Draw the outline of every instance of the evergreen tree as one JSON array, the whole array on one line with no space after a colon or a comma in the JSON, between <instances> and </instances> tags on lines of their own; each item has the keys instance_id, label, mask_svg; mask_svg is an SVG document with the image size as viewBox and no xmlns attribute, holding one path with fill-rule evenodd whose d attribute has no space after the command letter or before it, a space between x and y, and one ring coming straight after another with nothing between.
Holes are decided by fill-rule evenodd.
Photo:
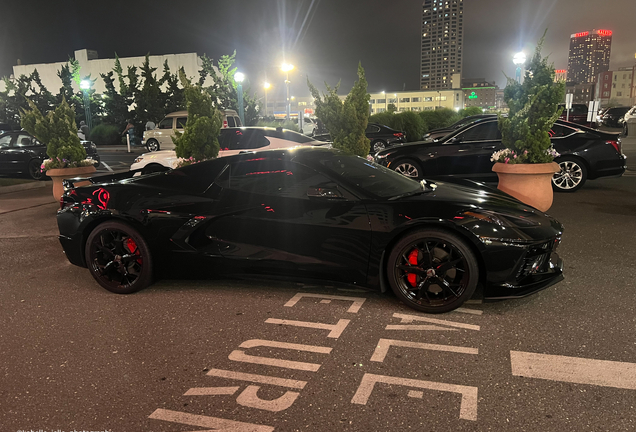
<instances>
[{"instance_id":1,"label":"evergreen tree","mask_svg":"<svg viewBox=\"0 0 636 432\"><path fill-rule=\"evenodd\" d=\"M104 122L118 127L119 130L123 130L129 117L128 106L124 97L118 93L115 87L115 81L113 77L114 72L112 70L106 74L100 74L105 84L105 91L102 98L104 109Z\"/></svg>"},{"instance_id":2,"label":"evergreen tree","mask_svg":"<svg viewBox=\"0 0 636 432\"><path fill-rule=\"evenodd\" d=\"M358 79L343 103L338 96L339 84L332 88L326 84L327 92L321 96L316 87L307 80L310 91L315 100L316 110L316 115L323 123L329 132L333 140L333 146L349 154L354 154L364 157L368 155L370 146L369 141L365 134L369 116L369 102L370 96L367 92L367 83L364 70L359 63L358 70Z\"/></svg>"},{"instance_id":3,"label":"evergreen tree","mask_svg":"<svg viewBox=\"0 0 636 432\"><path fill-rule=\"evenodd\" d=\"M148 120L155 123L159 122L165 114L165 106L166 102L164 94L160 88L162 83L158 80L155 72L157 68L150 67L149 62L149 54L147 54L144 62L140 70L141 78L144 80L140 90L134 94L136 106L137 119L144 126ZM166 63L163 67L167 67Z\"/></svg>"},{"instance_id":4,"label":"evergreen tree","mask_svg":"<svg viewBox=\"0 0 636 432\"><path fill-rule=\"evenodd\" d=\"M508 82L504 92L504 99L509 108L508 118L499 116L499 128L502 134L502 142L507 150L502 151L493 156L495 160L508 163L548 163L553 161L554 153L551 149L551 143L549 132L561 113L558 104L563 100L565 93L565 82L554 82L555 73L553 65L548 63L548 59L541 56L541 51L545 37L545 32L536 48L534 55L526 71L524 82L520 84L512 78L507 77Z\"/></svg>"},{"instance_id":5,"label":"evergreen tree","mask_svg":"<svg viewBox=\"0 0 636 432\"><path fill-rule=\"evenodd\" d=\"M179 74L181 73L186 74L182 66L175 74L171 73L166 59L164 63L164 73L160 81L160 86L167 83L167 88L164 92L165 101L164 104L164 114L184 110L186 109L184 89L179 86Z\"/></svg>"}]
</instances>

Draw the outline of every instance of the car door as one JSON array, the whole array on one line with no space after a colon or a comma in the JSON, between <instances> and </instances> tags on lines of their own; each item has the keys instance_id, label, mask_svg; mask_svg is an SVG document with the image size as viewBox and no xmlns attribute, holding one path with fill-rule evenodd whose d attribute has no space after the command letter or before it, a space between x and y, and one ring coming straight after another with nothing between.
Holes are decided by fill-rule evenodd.
<instances>
[{"instance_id":1,"label":"car door","mask_svg":"<svg viewBox=\"0 0 636 432\"><path fill-rule=\"evenodd\" d=\"M159 142L160 148L163 150L171 148L172 141L171 137L173 133L172 131L174 124L174 117L166 117L158 124L157 128L152 131L152 136Z\"/></svg>"},{"instance_id":2,"label":"car door","mask_svg":"<svg viewBox=\"0 0 636 432\"><path fill-rule=\"evenodd\" d=\"M7 168L9 172L28 172L28 162L36 156L36 155L33 151L34 146L33 137L25 133L18 133L14 140L12 142L7 152L8 162L11 166Z\"/></svg>"},{"instance_id":3,"label":"car door","mask_svg":"<svg viewBox=\"0 0 636 432\"><path fill-rule=\"evenodd\" d=\"M11 144L15 135L11 134L5 134L0 137L0 172L7 173L12 172L11 151Z\"/></svg>"},{"instance_id":4,"label":"car door","mask_svg":"<svg viewBox=\"0 0 636 432\"><path fill-rule=\"evenodd\" d=\"M486 122L479 122L444 142L437 156L437 161L440 165L439 170L444 172L446 176L487 181L496 180L496 175L492 171L493 162L489 160L494 152L503 148L497 121L490 121Z\"/></svg>"},{"instance_id":5,"label":"car door","mask_svg":"<svg viewBox=\"0 0 636 432\"><path fill-rule=\"evenodd\" d=\"M216 218L206 229L205 236L219 242L222 255L258 272L274 274L289 273L301 277L337 280L346 283L363 283L366 279L371 232L366 207L354 196L325 176L306 166L277 158L258 157L231 163L216 183L220 189L218 211L223 215Z\"/></svg>"}]
</instances>

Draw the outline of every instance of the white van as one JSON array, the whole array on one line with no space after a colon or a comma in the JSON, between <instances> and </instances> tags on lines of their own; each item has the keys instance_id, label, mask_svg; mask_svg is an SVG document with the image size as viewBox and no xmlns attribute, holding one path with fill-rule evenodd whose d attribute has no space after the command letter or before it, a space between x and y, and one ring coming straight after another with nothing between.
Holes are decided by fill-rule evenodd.
<instances>
[{"instance_id":1,"label":"white van","mask_svg":"<svg viewBox=\"0 0 636 432\"><path fill-rule=\"evenodd\" d=\"M145 145L150 152L161 150L173 150L175 146L172 140L174 129L182 133L186 124L188 115L187 111L179 111L168 114L154 129L144 131L142 145ZM237 112L233 110L223 110L223 128L232 127L241 127L242 125Z\"/></svg>"}]
</instances>

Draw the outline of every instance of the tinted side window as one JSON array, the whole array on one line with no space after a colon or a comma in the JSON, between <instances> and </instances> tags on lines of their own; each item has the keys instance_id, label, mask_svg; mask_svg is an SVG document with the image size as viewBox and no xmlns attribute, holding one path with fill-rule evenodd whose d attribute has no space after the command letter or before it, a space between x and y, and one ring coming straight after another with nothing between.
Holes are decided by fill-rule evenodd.
<instances>
[{"instance_id":1,"label":"tinted side window","mask_svg":"<svg viewBox=\"0 0 636 432\"><path fill-rule=\"evenodd\" d=\"M0 148L8 148L10 144L12 139L12 135L6 135L1 137L0 138Z\"/></svg>"},{"instance_id":2,"label":"tinted side window","mask_svg":"<svg viewBox=\"0 0 636 432\"><path fill-rule=\"evenodd\" d=\"M294 132L288 131L270 130L272 131L264 131L265 135L297 143L302 144L308 143L314 141L314 139L310 137Z\"/></svg>"},{"instance_id":3,"label":"tinted side window","mask_svg":"<svg viewBox=\"0 0 636 432\"><path fill-rule=\"evenodd\" d=\"M234 117L228 116L227 119L228 127L235 127L237 126L235 120L234 122Z\"/></svg>"},{"instance_id":4,"label":"tinted side window","mask_svg":"<svg viewBox=\"0 0 636 432\"><path fill-rule=\"evenodd\" d=\"M368 125L365 131L365 133L376 133L380 132L380 128L378 126L374 125Z\"/></svg>"},{"instance_id":5,"label":"tinted side window","mask_svg":"<svg viewBox=\"0 0 636 432\"><path fill-rule=\"evenodd\" d=\"M269 145L269 141L264 137L261 131L257 130L252 130L248 129L243 131L236 131L236 139L233 144L230 148L232 150L239 150L256 149L264 147Z\"/></svg>"},{"instance_id":6,"label":"tinted side window","mask_svg":"<svg viewBox=\"0 0 636 432\"><path fill-rule=\"evenodd\" d=\"M549 133L550 137L553 138L565 137L570 135L576 132L576 130L575 129L556 124L554 124Z\"/></svg>"},{"instance_id":7,"label":"tinted side window","mask_svg":"<svg viewBox=\"0 0 636 432\"><path fill-rule=\"evenodd\" d=\"M243 126L242 125L240 119L240 117L234 117L235 124L239 127Z\"/></svg>"},{"instance_id":8,"label":"tinted side window","mask_svg":"<svg viewBox=\"0 0 636 432\"><path fill-rule=\"evenodd\" d=\"M176 128L179 129L184 129L187 122L187 117L179 117L181 118L177 118L177 124Z\"/></svg>"},{"instance_id":9,"label":"tinted side window","mask_svg":"<svg viewBox=\"0 0 636 432\"><path fill-rule=\"evenodd\" d=\"M501 139L501 135L499 131L497 122L492 122L484 124L478 124L469 129L460 135L460 136L464 142L479 141L485 141Z\"/></svg>"},{"instance_id":10,"label":"tinted side window","mask_svg":"<svg viewBox=\"0 0 636 432\"><path fill-rule=\"evenodd\" d=\"M161 129L172 129L173 122L173 118L164 118L159 124L158 128Z\"/></svg>"},{"instance_id":11,"label":"tinted side window","mask_svg":"<svg viewBox=\"0 0 636 432\"><path fill-rule=\"evenodd\" d=\"M20 148L27 147L31 147L32 145L32 139L30 135L23 134L19 134L16 141L15 142L14 146Z\"/></svg>"},{"instance_id":12,"label":"tinted side window","mask_svg":"<svg viewBox=\"0 0 636 432\"><path fill-rule=\"evenodd\" d=\"M578 104L573 104L570 112L573 114L583 115L587 115L588 111L588 107L584 105Z\"/></svg>"},{"instance_id":13,"label":"tinted side window","mask_svg":"<svg viewBox=\"0 0 636 432\"><path fill-rule=\"evenodd\" d=\"M331 182L328 178L310 168L291 162L279 160L259 160L255 159L238 162L231 165L229 175L223 182L222 187L229 189L258 194L273 195L291 198L307 199L307 188Z\"/></svg>"}]
</instances>

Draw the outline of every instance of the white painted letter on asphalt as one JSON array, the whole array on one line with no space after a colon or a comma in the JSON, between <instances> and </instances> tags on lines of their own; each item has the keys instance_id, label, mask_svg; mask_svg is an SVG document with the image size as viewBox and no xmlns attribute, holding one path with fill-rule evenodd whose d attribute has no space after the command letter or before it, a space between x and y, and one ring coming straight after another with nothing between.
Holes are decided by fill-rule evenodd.
<instances>
[{"instance_id":1,"label":"white painted letter on asphalt","mask_svg":"<svg viewBox=\"0 0 636 432\"><path fill-rule=\"evenodd\" d=\"M315 372L320 368L320 364L279 359L275 358L247 355L244 351L239 350L235 350L227 357L231 360L248 363L265 365L284 368L309 371ZM331 352L332 348L319 346L305 345L292 343L254 339L243 342L239 347L247 348L260 347L270 347L310 352L328 354Z\"/></svg>"},{"instance_id":2,"label":"white painted letter on asphalt","mask_svg":"<svg viewBox=\"0 0 636 432\"><path fill-rule=\"evenodd\" d=\"M331 295L322 294L302 293L298 293L283 306L288 307L293 307L298 301L304 297L316 298L325 299L335 300L352 301L353 303L347 311L349 313L357 313L366 299L367 298L355 297L351 297Z\"/></svg>"},{"instance_id":3,"label":"white painted letter on asphalt","mask_svg":"<svg viewBox=\"0 0 636 432\"><path fill-rule=\"evenodd\" d=\"M257 393L260 387L258 386L249 385L237 398L237 403L243 406L274 412L280 412L290 407L296 400L300 393L291 391L286 391L285 394L278 398L273 400L264 400L258 397Z\"/></svg>"},{"instance_id":4,"label":"white painted letter on asphalt","mask_svg":"<svg viewBox=\"0 0 636 432\"><path fill-rule=\"evenodd\" d=\"M396 346L429 350L452 352L478 355L478 348L431 344L397 340L385 339L380 339L370 360L377 362L383 362L391 346Z\"/></svg>"},{"instance_id":5,"label":"white painted letter on asphalt","mask_svg":"<svg viewBox=\"0 0 636 432\"><path fill-rule=\"evenodd\" d=\"M350 322L350 320L345 319L341 319L335 324L329 324L310 322L289 320L273 318L268 318L265 322L267 323L276 324L296 326L301 327L321 329L326 330L330 330L330 333L326 336L329 338L339 338L339 337Z\"/></svg>"},{"instance_id":6,"label":"white painted letter on asphalt","mask_svg":"<svg viewBox=\"0 0 636 432\"><path fill-rule=\"evenodd\" d=\"M148 418L193 426L211 428L228 432L270 432L274 431L274 427L264 425L260 425L207 416L193 414L163 409L156 409Z\"/></svg>"}]
</instances>

